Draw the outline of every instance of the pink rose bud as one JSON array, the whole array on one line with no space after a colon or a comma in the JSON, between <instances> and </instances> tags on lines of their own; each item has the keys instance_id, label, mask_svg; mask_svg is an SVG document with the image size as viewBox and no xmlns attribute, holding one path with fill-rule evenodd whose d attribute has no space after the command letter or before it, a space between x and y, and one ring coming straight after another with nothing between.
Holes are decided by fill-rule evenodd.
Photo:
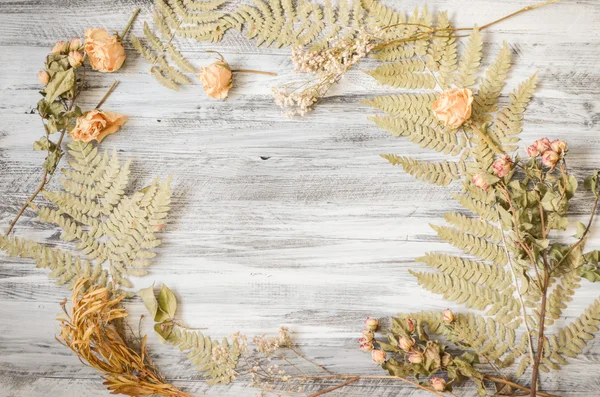
<instances>
[{"instance_id":1,"label":"pink rose bud","mask_svg":"<svg viewBox=\"0 0 600 397\"><path fill-rule=\"evenodd\" d=\"M452 356L450 354L446 353L444 353L444 354L441 358L441 363L443 367L447 367L452 364L453 360Z\"/></svg>"},{"instance_id":2,"label":"pink rose bud","mask_svg":"<svg viewBox=\"0 0 600 397\"><path fill-rule=\"evenodd\" d=\"M454 314L450 309L446 309L443 313L443 321L446 323L451 323L455 321L456 319L455 315Z\"/></svg>"},{"instance_id":3,"label":"pink rose bud","mask_svg":"<svg viewBox=\"0 0 600 397\"><path fill-rule=\"evenodd\" d=\"M408 355L408 361L413 364L419 364L423 362L424 357L422 353L420 352L413 352Z\"/></svg>"},{"instance_id":4,"label":"pink rose bud","mask_svg":"<svg viewBox=\"0 0 600 397\"><path fill-rule=\"evenodd\" d=\"M67 43L66 43L63 41L58 41L54 46L51 51L54 54L60 54L67 51Z\"/></svg>"},{"instance_id":5,"label":"pink rose bud","mask_svg":"<svg viewBox=\"0 0 600 397\"><path fill-rule=\"evenodd\" d=\"M415 328L415 321L412 319L409 318L405 320L407 325L406 327L408 332L410 333L414 332Z\"/></svg>"},{"instance_id":6,"label":"pink rose bud","mask_svg":"<svg viewBox=\"0 0 600 397\"><path fill-rule=\"evenodd\" d=\"M386 358L386 354L384 351L380 350L373 350L372 353L372 360L379 365L383 364Z\"/></svg>"},{"instance_id":7,"label":"pink rose bud","mask_svg":"<svg viewBox=\"0 0 600 397\"><path fill-rule=\"evenodd\" d=\"M409 351L410 351L415 344L415 343L414 339L405 337L401 337L398 342L398 346L403 350L408 352Z\"/></svg>"},{"instance_id":8,"label":"pink rose bud","mask_svg":"<svg viewBox=\"0 0 600 397\"><path fill-rule=\"evenodd\" d=\"M366 328L371 331L375 331L377 330L379 325L379 321L376 319L372 319L374 318L367 317L365 324Z\"/></svg>"},{"instance_id":9,"label":"pink rose bud","mask_svg":"<svg viewBox=\"0 0 600 397\"><path fill-rule=\"evenodd\" d=\"M558 161L560 158L559 154L553 151L553 150L549 150L545 152L544 152L542 156L542 162L544 165L553 169L556 165Z\"/></svg>"},{"instance_id":10,"label":"pink rose bud","mask_svg":"<svg viewBox=\"0 0 600 397\"><path fill-rule=\"evenodd\" d=\"M83 60L83 54L78 51L70 51L68 56L68 60L70 65L75 68L79 67L82 64Z\"/></svg>"},{"instance_id":11,"label":"pink rose bud","mask_svg":"<svg viewBox=\"0 0 600 397\"><path fill-rule=\"evenodd\" d=\"M488 185L480 174L475 174L472 179L472 183L477 187L481 189L486 190L489 188L489 185Z\"/></svg>"},{"instance_id":12,"label":"pink rose bud","mask_svg":"<svg viewBox=\"0 0 600 397\"><path fill-rule=\"evenodd\" d=\"M535 157L539 155L541 153L539 153L536 145L534 143L527 148L527 154L531 157Z\"/></svg>"},{"instance_id":13,"label":"pink rose bud","mask_svg":"<svg viewBox=\"0 0 600 397\"><path fill-rule=\"evenodd\" d=\"M48 73L46 71L42 70L38 72L38 78L40 82L41 83L45 85L48 84L50 77Z\"/></svg>"},{"instance_id":14,"label":"pink rose bud","mask_svg":"<svg viewBox=\"0 0 600 397\"><path fill-rule=\"evenodd\" d=\"M362 330L363 337L366 338L368 340L372 340L374 339L374 335L373 331L366 329Z\"/></svg>"},{"instance_id":15,"label":"pink rose bud","mask_svg":"<svg viewBox=\"0 0 600 397\"><path fill-rule=\"evenodd\" d=\"M539 153L543 154L545 151L550 150L551 146L551 144L548 138L543 138L539 140L536 140L534 143Z\"/></svg>"},{"instance_id":16,"label":"pink rose bud","mask_svg":"<svg viewBox=\"0 0 600 397\"><path fill-rule=\"evenodd\" d=\"M554 140L551 144L551 149L560 155L561 155L567 151L567 143L564 141L558 140Z\"/></svg>"},{"instance_id":17,"label":"pink rose bud","mask_svg":"<svg viewBox=\"0 0 600 397\"><path fill-rule=\"evenodd\" d=\"M495 175L501 178L505 177L510 171L512 166L512 162L510 158L511 157L505 156L507 157L499 158L493 163L493 167L494 173Z\"/></svg>"},{"instance_id":18,"label":"pink rose bud","mask_svg":"<svg viewBox=\"0 0 600 397\"><path fill-rule=\"evenodd\" d=\"M442 392L446 390L446 382L444 379L437 377L432 377L429 381L433 389L437 391Z\"/></svg>"},{"instance_id":19,"label":"pink rose bud","mask_svg":"<svg viewBox=\"0 0 600 397\"><path fill-rule=\"evenodd\" d=\"M362 351L366 351L367 352L372 350L373 349L373 345L372 340L369 340L365 338L361 338L358 340L359 346L359 347Z\"/></svg>"},{"instance_id":20,"label":"pink rose bud","mask_svg":"<svg viewBox=\"0 0 600 397\"><path fill-rule=\"evenodd\" d=\"M73 38L70 43L69 46L69 50L74 51L75 51L79 50L82 46L82 42L80 38Z\"/></svg>"}]
</instances>

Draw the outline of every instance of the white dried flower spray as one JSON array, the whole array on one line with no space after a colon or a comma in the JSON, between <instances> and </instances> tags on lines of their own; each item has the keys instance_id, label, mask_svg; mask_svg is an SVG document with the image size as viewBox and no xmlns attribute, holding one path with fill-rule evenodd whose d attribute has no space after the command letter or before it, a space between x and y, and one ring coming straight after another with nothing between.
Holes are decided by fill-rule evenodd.
<instances>
[{"instance_id":1,"label":"white dried flower spray","mask_svg":"<svg viewBox=\"0 0 600 397\"><path fill-rule=\"evenodd\" d=\"M291 58L295 66L295 71L318 75L315 79L299 83L295 82L286 84L273 88L273 94L276 104L286 111L287 116L303 115L310 111L319 100L324 97L331 87L338 82L352 67L369 54L376 44L376 36L361 30L353 41L339 39L330 41L329 47L321 50L307 49L303 47L293 47Z\"/></svg>"}]
</instances>

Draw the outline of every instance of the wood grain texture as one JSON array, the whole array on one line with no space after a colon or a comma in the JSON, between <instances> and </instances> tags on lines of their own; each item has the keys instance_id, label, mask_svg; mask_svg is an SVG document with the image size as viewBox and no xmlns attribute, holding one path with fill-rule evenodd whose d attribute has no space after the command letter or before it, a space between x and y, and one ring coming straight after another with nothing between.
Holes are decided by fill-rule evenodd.
<instances>
[{"instance_id":1,"label":"wood grain texture","mask_svg":"<svg viewBox=\"0 0 600 397\"><path fill-rule=\"evenodd\" d=\"M287 49L259 48L235 32L216 45L180 40L184 54L197 65L210 63L211 56L200 51L211 48L222 52L233 67L276 71L279 76L236 75L235 87L226 102L210 101L197 84L175 94L152 80L147 65L128 47L126 68L114 75L88 73L90 88L82 99L82 108L92 108L115 78L122 82L103 108L126 114L131 118L123 130L102 143L133 159L134 186L141 187L158 175L174 174L173 211L150 275L137 281L139 288L165 281L182 300L181 317L192 326L205 327L211 336L224 336L238 330L250 335L273 332L282 324L291 328L303 353L337 373L382 373L355 344L366 315L379 317L421 309L444 309L448 303L420 289L406 270L425 268L413 259L429 250L447 250L427 224L442 222L442 213L458 205L449 199L449 190L419 183L377 156L381 153L402 153L429 160L437 156L378 130L366 117L371 111L359 100L388 92L359 70L374 64L367 59L341 82L314 112L304 118L286 119L272 101L269 87L294 78ZM523 140L527 142L545 136L569 140L569 163L579 177L599 165L600 139L600 5L597 0L578 0L559 3L513 19L484 33L486 61L506 39L515 57L509 88L539 70L541 83L527 117ZM32 142L43 133L40 119L32 110L39 98L36 74L53 42L81 35L87 27L121 30L135 6L143 8L133 32L140 34L143 19L148 21L152 2L139 0L67 1L0 0L0 228L5 228L39 180L42 155L31 151ZM58 302L69 293L30 263L0 256L0 396L108 396L96 374L56 341ZM243 383L209 388L176 350L159 344L147 320L142 327L150 336L153 356L170 380L195 395L231 397L252 396L255 392ZM600 396L600 341L591 341L585 354L561 371L541 377L545 389L566 397ZM430 9L448 9L457 25L482 24L532 3L528 0L429 0ZM408 396L427 395L396 382L363 380L333 392L329 396ZM61 245L56 229L34 223L28 211L15 230L17 235ZM598 286L585 282L557 327L573 319L598 295ZM421 0L389 1L390 5L411 11ZM128 304L134 319L145 311L137 299ZM583 217L590 203L577 199L573 211ZM307 390L318 391L337 382L307 383ZM600 234L595 226L588 246L600 248ZM457 395L472 396L474 391L460 389Z\"/></svg>"}]
</instances>

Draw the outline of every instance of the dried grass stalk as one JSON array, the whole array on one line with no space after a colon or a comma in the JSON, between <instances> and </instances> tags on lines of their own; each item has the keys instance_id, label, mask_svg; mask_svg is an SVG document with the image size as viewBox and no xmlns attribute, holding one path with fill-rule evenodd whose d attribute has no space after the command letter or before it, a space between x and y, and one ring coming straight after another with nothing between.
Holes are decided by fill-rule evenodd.
<instances>
[{"instance_id":1,"label":"dried grass stalk","mask_svg":"<svg viewBox=\"0 0 600 397\"><path fill-rule=\"evenodd\" d=\"M107 389L113 394L122 394L132 396L143 396L158 395L170 397L190 397L187 393L182 392L170 384L165 383L154 366L150 362L146 352L146 335L142 339L140 345L139 352L133 349L119 331L116 322L128 316L127 311L119 305L124 295L114 296L104 287L94 286L87 288L89 279L81 278L77 282L73 291L71 305L71 314L65 309L66 299L62 304L66 316L57 318L61 324L60 342L66 345L77 354L81 361L102 372Z\"/></svg>"}]
</instances>

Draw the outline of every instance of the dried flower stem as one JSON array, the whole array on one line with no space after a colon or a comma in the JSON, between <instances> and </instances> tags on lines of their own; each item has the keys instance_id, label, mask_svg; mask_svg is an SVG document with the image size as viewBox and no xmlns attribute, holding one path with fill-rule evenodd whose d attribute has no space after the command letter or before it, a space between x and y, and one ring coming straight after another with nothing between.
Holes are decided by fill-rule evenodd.
<instances>
[{"instance_id":1,"label":"dried flower stem","mask_svg":"<svg viewBox=\"0 0 600 397\"><path fill-rule=\"evenodd\" d=\"M325 372L326 372L333 375L333 373L329 370L323 366L310 359L306 357L302 354L295 348L293 346L289 346L289 349L293 351L297 356L312 364Z\"/></svg>"},{"instance_id":2,"label":"dried flower stem","mask_svg":"<svg viewBox=\"0 0 600 397\"><path fill-rule=\"evenodd\" d=\"M277 73L273 72L261 71L257 70L245 69L233 69L235 70L231 70L231 72L245 73L260 74L273 76L277 76Z\"/></svg>"},{"instance_id":3,"label":"dried flower stem","mask_svg":"<svg viewBox=\"0 0 600 397\"><path fill-rule=\"evenodd\" d=\"M441 394L431 389L414 382L402 377L394 376L388 375L390 376L380 375L382 376L374 375L363 376L359 375L324 375L320 376L311 376L297 377L304 380L313 379L353 379L353 383L354 382L360 379L397 379L412 385L420 389L427 391L436 395L440 397L446 397ZM551 397L556 397L555 395Z\"/></svg>"},{"instance_id":4,"label":"dried flower stem","mask_svg":"<svg viewBox=\"0 0 600 397\"><path fill-rule=\"evenodd\" d=\"M484 379L499 383L502 383L509 386L525 391L529 392L532 390L529 388L521 385L511 381L503 378L499 378L492 376L487 375L483 375ZM561 397L556 395L539 391L537 391L537 395L543 397Z\"/></svg>"},{"instance_id":5,"label":"dried flower stem","mask_svg":"<svg viewBox=\"0 0 600 397\"><path fill-rule=\"evenodd\" d=\"M356 377L348 379L348 380L340 384L326 389L316 393L314 393L308 396L309 397L318 397L341 388L351 383L358 381L360 378L360 376L356 376Z\"/></svg>"},{"instance_id":6,"label":"dried flower stem","mask_svg":"<svg viewBox=\"0 0 600 397\"><path fill-rule=\"evenodd\" d=\"M124 38L130 29L136 18L140 12L140 8L136 8L134 11L133 15L130 18L127 25L126 26L120 36L121 41Z\"/></svg>"},{"instance_id":7,"label":"dried flower stem","mask_svg":"<svg viewBox=\"0 0 600 397\"><path fill-rule=\"evenodd\" d=\"M49 181L51 175L46 169L44 171L41 182L38 187L30 196L22 206L13 220L10 224L5 234L6 237L11 233L15 226L18 221L28 206L30 206L34 200L44 188ZM119 81L115 80L107 92L103 97L98 104L95 109L98 109L106 100L115 88ZM61 148L60 147L67 131L66 128L61 131L60 136L56 144L57 148ZM70 110L74 107L76 96L71 102L67 110ZM82 90L83 86L79 89Z\"/></svg>"}]
</instances>

